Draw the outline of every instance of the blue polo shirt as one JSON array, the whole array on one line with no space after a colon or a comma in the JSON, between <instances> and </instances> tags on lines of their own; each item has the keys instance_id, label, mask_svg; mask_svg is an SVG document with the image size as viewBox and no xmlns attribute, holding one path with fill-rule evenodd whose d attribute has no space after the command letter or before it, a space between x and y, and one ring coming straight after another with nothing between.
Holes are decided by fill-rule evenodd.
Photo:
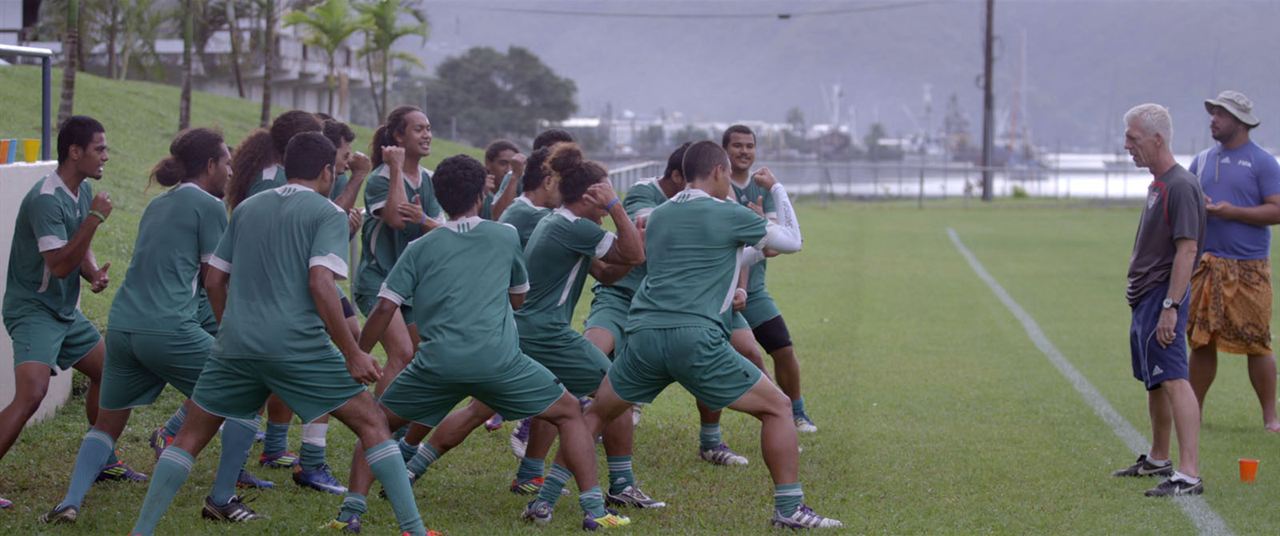
<instances>
[{"instance_id":1,"label":"blue polo shirt","mask_svg":"<svg viewBox=\"0 0 1280 536\"><path fill-rule=\"evenodd\" d=\"M1226 201L1235 206L1252 207L1262 205L1266 196L1280 195L1280 166L1275 157L1251 141L1237 148L1228 150L1219 145L1208 150L1203 163L1199 161L1202 155L1197 155L1188 170L1200 177L1201 190L1214 202ZM1240 260L1269 258L1271 233L1269 227L1252 225L1248 223L1208 216L1205 240L1205 251L1219 257Z\"/></svg>"}]
</instances>

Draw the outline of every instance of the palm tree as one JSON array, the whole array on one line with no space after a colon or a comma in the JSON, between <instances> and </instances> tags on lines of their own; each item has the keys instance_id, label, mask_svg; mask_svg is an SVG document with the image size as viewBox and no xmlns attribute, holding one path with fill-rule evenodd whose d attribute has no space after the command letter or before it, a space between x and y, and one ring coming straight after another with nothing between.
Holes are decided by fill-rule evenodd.
<instances>
[{"instance_id":1,"label":"palm tree","mask_svg":"<svg viewBox=\"0 0 1280 536\"><path fill-rule=\"evenodd\" d=\"M334 115L334 96L337 81L335 56L338 49L342 47L348 38L361 28L360 21L352 16L349 0L326 0L321 4L305 11L297 10L287 13L284 18L285 26L303 25L307 35L304 41L305 45L317 47L325 51L328 60L326 81L328 88L328 102L327 111L330 115Z\"/></svg>"},{"instance_id":2,"label":"palm tree","mask_svg":"<svg viewBox=\"0 0 1280 536\"><path fill-rule=\"evenodd\" d=\"M388 109L387 103L388 87L392 61L397 60L421 66L421 62L414 56L400 52L393 52L392 48L396 41L409 36L420 36L424 44L428 37L429 27L426 15L417 7L418 0L374 0L356 4L355 9L360 12L366 38L360 54L365 60L370 77L370 84L377 114L380 122L384 119ZM400 13L407 13L416 22L408 25L399 25ZM378 81L375 85L375 61L377 65Z\"/></svg>"},{"instance_id":3,"label":"palm tree","mask_svg":"<svg viewBox=\"0 0 1280 536\"><path fill-rule=\"evenodd\" d=\"M78 39L79 11L80 7L79 0L67 0L67 23L65 28L63 50L64 61L63 72L63 80L61 92L61 98L58 116L58 124L60 125L70 118L73 112L78 53Z\"/></svg>"},{"instance_id":4,"label":"palm tree","mask_svg":"<svg viewBox=\"0 0 1280 536\"><path fill-rule=\"evenodd\" d=\"M266 128L270 123L272 94L271 89L275 39L276 9L275 0L264 0L262 8L264 20L262 50L263 48L263 88L262 105L260 119L260 126Z\"/></svg>"},{"instance_id":5,"label":"palm tree","mask_svg":"<svg viewBox=\"0 0 1280 536\"><path fill-rule=\"evenodd\" d=\"M240 62L240 37L239 26L236 6L237 0L228 0L226 3L226 13L230 38L231 54L231 64L236 84L239 98L245 98L245 92Z\"/></svg>"}]
</instances>

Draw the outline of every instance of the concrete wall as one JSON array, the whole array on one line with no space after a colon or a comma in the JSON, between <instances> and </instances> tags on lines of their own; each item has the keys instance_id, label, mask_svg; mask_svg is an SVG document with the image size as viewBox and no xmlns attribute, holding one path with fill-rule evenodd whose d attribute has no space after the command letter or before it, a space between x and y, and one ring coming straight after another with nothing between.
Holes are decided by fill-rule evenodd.
<instances>
[{"instance_id":1,"label":"concrete wall","mask_svg":"<svg viewBox=\"0 0 1280 536\"><path fill-rule=\"evenodd\" d=\"M24 163L0 165L0 295L4 294L10 253L10 244L14 235L16 218L21 201L32 186L56 167L56 162L38 162L33 164ZM15 393L12 342L6 330L0 324L0 407L7 406ZM30 422L37 422L48 417L68 399L70 393L72 373L61 373L51 378L47 396Z\"/></svg>"}]
</instances>

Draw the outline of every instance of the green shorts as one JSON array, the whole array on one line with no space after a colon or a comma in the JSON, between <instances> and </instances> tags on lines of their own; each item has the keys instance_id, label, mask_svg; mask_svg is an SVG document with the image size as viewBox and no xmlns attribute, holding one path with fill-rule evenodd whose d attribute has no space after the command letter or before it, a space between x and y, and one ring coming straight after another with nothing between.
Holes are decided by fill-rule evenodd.
<instances>
[{"instance_id":1,"label":"green shorts","mask_svg":"<svg viewBox=\"0 0 1280 536\"><path fill-rule=\"evenodd\" d=\"M662 329L643 329L629 333L622 355L614 363L609 373L611 385L620 398L631 403L650 403L671 383L678 382L696 398L713 410L723 409L739 399L759 381L762 371L733 349L720 329L701 327L682 327Z\"/></svg>"},{"instance_id":2,"label":"green shorts","mask_svg":"<svg viewBox=\"0 0 1280 536\"><path fill-rule=\"evenodd\" d=\"M611 287L599 287L599 291L595 293L585 325L586 329L596 328L608 330L613 335L616 356L616 349L622 345L631 301L624 291Z\"/></svg>"},{"instance_id":3,"label":"green shorts","mask_svg":"<svg viewBox=\"0 0 1280 536\"><path fill-rule=\"evenodd\" d=\"M553 373L570 393L577 397L586 396L596 391L611 366L609 359L598 349L580 334L568 328L564 328L550 333L544 331L528 337L521 333L520 344L522 352L531 357Z\"/></svg>"},{"instance_id":4,"label":"green shorts","mask_svg":"<svg viewBox=\"0 0 1280 536\"><path fill-rule=\"evenodd\" d=\"M157 399L167 383L187 397L191 396L215 339L197 324L191 323L183 326L178 332L166 334L148 334L109 329L106 338L106 356L99 404L106 409L123 409L149 405Z\"/></svg>"},{"instance_id":5,"label":"green shorts","mask_svg":"<svg viewBox=\"0 0 1280 536\"><path fill-rule=\"evenodd\" d=\"M336 352L327 356L299 359L228 359L213 355L207 360L191 398L195 403L208 412L225 418L254 419L270 394L275 394L306 423L310 422L339 408L366 389L352 378L346 367L344 358Z\"/></svg>"},{"instance_id":6,"label":"green shorts","mask_svg":"<svg viewBox=\"0 0 1280 536\"><path fill-rule=\"evenodd\" d=\"M745 309L741 312L741 316L745 318L750 328L754 329L760 325L782 314L766 289L757 292L749 293Z\"/></svg>"},{"instance_id":7,"label":"green shorts","mask_svg":"<svg viewBox=\"0 0 1280 536\"><path fill-rule=\"evenodd\" d=\"M43 310L31 309L18 314L5 315L3 322L12 342L14 367L27 363L39 363L49 367L51 376L56 375L59 370L69 370L95 348L102 338L99 332L80 310L76 310L72 321L64 321Z\"/></svg>"},{"instance_id":8,"label":"green shorts","mask_svg":"<svg viewBox=\"0 0 1280 536\"><path fill-rule=\"evenodd\" d=\"M735 311L732 316L731 330L736 331L746 329L751 329L751 325L747 321L741 312L737 312Z\"/></svg>"},{"instance_id":9,"label":"green shorts","mask_svg":"<svg viewBox=\"0 0 1280 536\"><path fill-rule=\"evenodd\" d=\"M439 373L424 365L421 353L395 378L379 400L389 410L402 418L435 428L455 406L465 398L470 396L489 406L507 420L517 420L542 414L564 395L565 389L549 370L526 356L521 356L508 366L494 368L494 376L463 381Z\"/></svg>"},{"instance_id":10,"label":"green shorts","mask_svg":"<svg viewBox=\"0 0 1280 536\"><path fill-rule=\"evenodd\" d=\"M353 294L356 307L366 319L370 315L378 303L380 299L376 294L371 295L357 292ZM406 323L412 323L412 306L403 303L400 308Z\"/></svg>"}]
</instances>

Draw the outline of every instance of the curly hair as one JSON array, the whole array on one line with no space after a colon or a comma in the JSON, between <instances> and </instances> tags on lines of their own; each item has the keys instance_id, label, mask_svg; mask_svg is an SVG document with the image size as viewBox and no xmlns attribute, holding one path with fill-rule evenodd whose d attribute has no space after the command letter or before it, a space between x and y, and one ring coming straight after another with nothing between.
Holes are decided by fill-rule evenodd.
<instances>
[{"instance_id":1,"label":"curly hair","mask_svg":"<svg viewBox=\"0 0 1280 536\"><path fill-rule=\"evenodd\" d=\"M294 135L304 132L321 132L323 127L320 121L314 114L298 110L292 110L278 116L272 123L269 130L258 129L249 134L234 151L232 166L233 175L227 190L226 197L227 203L232 209L246 198L253 180L261 175L262 170L271 165L281 163L289 141Z\"/></svg>"},{"instance_id":2,"label":"curly hair","mask_svg":"<svg viewBox=\"0 0 1280 536\"><path fill-rule=\"evenodd\" d=\"M545 173L559 177L559 190L564 204L572 203L582 198L589 187L606 179L608 175L606 168L598 162L587 160L584 154L578 145L569 143L561 143L556 145L554 150L543 165Z\"/></svg>"},{"instance_id":3,"label":"curly hair","mask_svg":"<svg viewBox=\"0 0 1280 536\"><path fill-rule=\"evenodd\" d=\"M210 160L217 161L223 154L223 136L217 131L206 128L193 128L181 132L174 138L169 148L169 155L154 166L151 172L151 178L161 186L170 187L182 182L188 182L198 177L204 171Z\"/></svg>"}]
</instances>

